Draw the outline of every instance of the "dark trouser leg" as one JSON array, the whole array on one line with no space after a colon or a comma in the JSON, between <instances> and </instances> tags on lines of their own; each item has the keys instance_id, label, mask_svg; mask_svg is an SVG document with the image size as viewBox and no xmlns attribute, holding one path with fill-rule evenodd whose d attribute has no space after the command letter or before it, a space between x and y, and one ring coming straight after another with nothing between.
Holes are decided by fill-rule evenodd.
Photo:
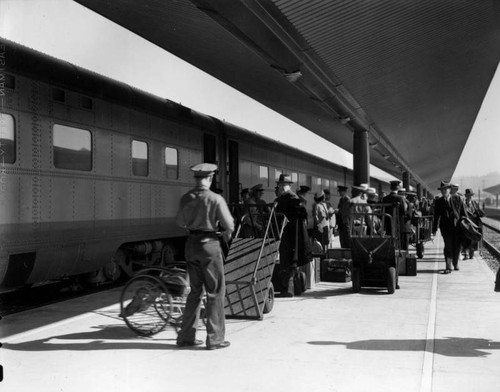
<instances>
[{"instance_id":1,"label":"dark trouser leg","mask_svg":"<svg viewBox=\"0 0 500 392\"><path fill-rule=\"evenodd\" d=\"M207 255L206 259L202 262L206 293L207 297L206 302L207 326L207 338L206 342L207 346L217 345L225 341L225 323L224 302L225 290L224 269L222 256L220 246L218 241L212 241L204 244L203 248Z\"/></svg>"},{"instance_id":2,"label":"dark trouser leg","mask_svg":"<svg viewBox=\"0 0 500 392\"><path fill-rule=\"evenodd\" d=\"M196 335L196 331L198 324L201 304L203 293L203 275L201 270L200 261L188 261L188 264L187 264L191 290L187 298L183 316L182 319L182 326L178 334L177 341L178 343L187 342L194 342Z\"/></svg>"},{"instance_id":3,"label":"dark trouser leg","mask_svg":"<svg viewBox=\"0 0 500 392\"><path fill-rule=\"evenodd\" d=\"M454 266L456 270L458 267L458 263L462 241L462 239L459 231L456 229L452 236L452 260L453 266Z\"/></svg>"},{"instance_id":4,"label":"dark trouser leg","mask_svg":"<svg viewBox=\"0 0 500 392\"><path fill-rule=\"evenodd\" d=\"M350 248L349 238L347 225L343 224L342 224L339 229L340 244L342 248Z\"/></svg>"},{"instance_id":5,"label":"dark trouser leg","mask_svg":"<svg viewBox=\"0 0 500 392\"><path fill-rule=\"evenodd\" d=\"M444 241L444 254L446 265L446 269L451 271L452 267L453 253L453 235L449 233L441 233Z\"/></svg>"}]
</instances>

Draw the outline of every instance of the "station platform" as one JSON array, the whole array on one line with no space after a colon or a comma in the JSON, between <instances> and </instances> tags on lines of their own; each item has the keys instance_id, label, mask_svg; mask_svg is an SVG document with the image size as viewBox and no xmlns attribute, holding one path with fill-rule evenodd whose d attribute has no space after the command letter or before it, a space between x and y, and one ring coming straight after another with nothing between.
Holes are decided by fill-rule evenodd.
<instances>
[{"instance_id":1,"label":"station platform","mask_svg":"<svg viewBox=\"0 0 500 392\"><path fill-rule=\"evenodd\" d=\"M400 289L390 296L386 290L362 289L360 293L352 294L351 283L320 283L299 297L276 298L273 310L260 321L228 319L226 328L231 347L221 350L207 351L204 346L193 348L177 348L175 330L166 330L150 338L136 337L118 316L119 289L79 298L6 317L0 321L1 340L0 361L4 374L0 389L7 392L40 391L98 391L115 392L166 390L172 391L239 392L352 391L496 392L500 391L500 293L493 292L495 276L480 257L460 262L460 270L447 275L443 274L442 239L438 234L432 243L426 243L425 257L417 263L418 276L400 276ZM200 330L197 338L205 340L205 331Z\"/></svg>"}]
</instances>

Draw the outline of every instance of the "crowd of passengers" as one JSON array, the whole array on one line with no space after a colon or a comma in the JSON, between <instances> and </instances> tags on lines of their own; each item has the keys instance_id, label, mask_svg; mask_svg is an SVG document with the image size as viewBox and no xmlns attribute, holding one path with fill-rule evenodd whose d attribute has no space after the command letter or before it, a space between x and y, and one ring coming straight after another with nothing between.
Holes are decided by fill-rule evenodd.
<instances>
[{"instance_id":1,"label":"crowd of passengers","mask_svg":"<svg viewBox=\"0 0 500 392\"><path fill-rule=\"evenodd\" d=\"M426 216L433 216L432 234L434 235L439 227L445 243L446 273L450 273L452 268L459 271L458 256L461 252L464 259L473 258L479 242L465 237L459 227L462 218L467 217L481 229L481 218L484 214L479 205L473 198L474 193L468 188L462 195L458 185L445 182L438 188L442 194L432 199L417 196L417 193L403 188L400 181L390 181L390 192L378 194L376 189L365 184L352 186L350 197L346 186L337 186L339 198L338 205L332 205L330 191L326 189L314 193L313 198L314 202L309 207L306 196L312 191L309 187L302 185L292 190L293 182L290 175L282 174L276 184L275 192L276 212L285 214L289 222L285 227L280 248L281 269L286 269L282 280L289 296L293 295L293 281L295 268L311 261L313 252L325 251L331 246L335 236L338 236L342 248L350 248L350 234L358 230L366 234L384 235L392 232L392 216L398 216L399 243L400 249L407 250L416 230L419 217ZM240 203L249 207L260 206L260 216L267 211L268 202L263 199L264 189L262 183L242 190ZM241 236L262 236L264 228L264 221L256 213L247 215L244 219ZM443 209L442 201L449 198L454 202L447 202ZM387 204L382 211L379 203ZM398 215L393 215L393 209L398 209ZM309 222L312 222L312 229L308 230Z\"/></svg>"}]
</instances>

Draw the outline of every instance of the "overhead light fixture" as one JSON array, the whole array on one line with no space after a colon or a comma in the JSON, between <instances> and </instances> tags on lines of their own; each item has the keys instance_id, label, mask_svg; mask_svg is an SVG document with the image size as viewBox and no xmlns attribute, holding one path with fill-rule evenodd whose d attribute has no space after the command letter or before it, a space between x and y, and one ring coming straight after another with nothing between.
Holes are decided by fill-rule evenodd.
<instances>
[{"instance_id":1,"label":"overhead light fixture","mask_svg":"<svg viewBox=\"0 0 500 392\"><path fill-rule=\"evenodd\" d=\"M387 160L390 158L390 155L383 155L383 158Z\"/></svg>"},{"instance_id":2,"label":"overhead light fixture","mask_svg":"<svg viewBox=\"0 0 500 392\"><path fill-rule=\"evenodd\" d=\"M378 146L378 142L374 142L376 143L370 143L370 145L373 149L374 148Z\"/></svg>"},{"instance_id":3,"label":"overhead light fixture","mask_svg":"<svg viewBox=\"0 0 500 392\"><path fill-rule=\"evenodd\" d=\"M302 73L299 71L295 71L293 72L285 72L283 73L285 77L289 82L293 83L297 81L301 76L302 78Z\"/></svg>"},{"instance_id":4,"label":"overhead light fixture","mask_svg":"<svg viewBox=\"0 0 500 392\"><path fill-rule=\"evenodd\" d=\"M342 123L341 124L345 125L346 124L350 121L351 121L351 118L347 116L345 117L338 118L340 119L338 120Z\"/></svg>"},{"instance_id":5,"label":"overhead light fixture","mask_svg":"<svg viewBox=\"0 0 500 392\"><path fill-rule=\"evenodd\" d=\"M303 75L299 69L290 72L286 69L278 65L272 64L270 64L270 66L280 72L288 81L292 83L296 82L299 78L303 76Z\"/></svg>"}]
</instances>

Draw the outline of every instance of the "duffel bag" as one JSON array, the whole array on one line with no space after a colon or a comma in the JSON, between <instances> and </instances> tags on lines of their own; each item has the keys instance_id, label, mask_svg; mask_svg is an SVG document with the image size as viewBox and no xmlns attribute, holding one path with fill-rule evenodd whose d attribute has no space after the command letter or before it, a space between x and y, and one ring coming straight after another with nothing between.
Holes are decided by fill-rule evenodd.
<instances>
[{"instance_id":1,"label":"duffel bag","mask_svg":"<svg viewBox=\"0 0 500 392\"><path fill-rule=\"evenodd\" d=\"M464 236L469 239L475 241L477 241L481 240L482 236L481 232L479 228L471 219L467 217L463 217L460 221L460 228Z\"/></svg>"}]
</instances>

